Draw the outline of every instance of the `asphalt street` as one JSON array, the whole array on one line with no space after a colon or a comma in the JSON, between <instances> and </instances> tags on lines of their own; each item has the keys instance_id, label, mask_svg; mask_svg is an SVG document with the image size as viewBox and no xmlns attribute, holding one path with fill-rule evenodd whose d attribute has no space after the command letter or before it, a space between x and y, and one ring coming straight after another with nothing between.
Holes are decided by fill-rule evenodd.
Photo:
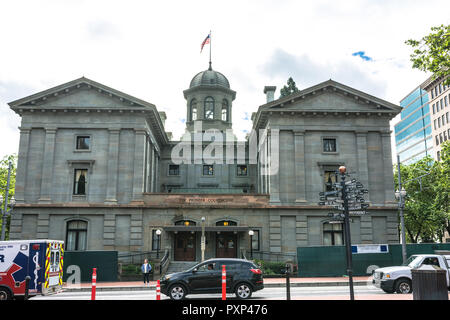
<instances>
[{"instance_id":1,"label":"asphalt street","mask_svg":"<svg viewBox=\"0 0 450 320\"><path fill-rule=\"evenodd\" d=\"M291 299L306 299L310 298L315 300L326 299L342 299L347 300L349 295L349 288L340 286L338 287L291 287ZM155 290L123 291L101 291L96 293L96 300L156 300L156 294ZM46 296L38 296L30 298L33 300L91 300L91 292L63 292L58 294ZM267 288L253 293L251 300L286 300L286 288ZM376 295L377 299L388 299L393 296L386 294L381 290L371 286L358 286L353 288L355 289L355 299L371 299L372 296ZM221 300L221 294L199 294L187 296L186 300L205 300L210 299L217 300ZM234 294L228 294L226 299L235 300ZM170 298L161 293L161 300L166 300Z\"/></svg>"}]
</instances>

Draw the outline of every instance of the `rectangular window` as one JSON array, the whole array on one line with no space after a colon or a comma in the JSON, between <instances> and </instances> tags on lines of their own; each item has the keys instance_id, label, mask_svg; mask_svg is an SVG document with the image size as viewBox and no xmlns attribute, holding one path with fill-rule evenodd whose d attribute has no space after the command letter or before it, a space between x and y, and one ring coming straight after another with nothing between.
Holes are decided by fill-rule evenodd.
<instances>
[{"instance_id":1,"label":"rectangular window","mask_svg":"<svg viewBox=\"0 0 450 320\"><path fill-rule=\"evenodd\" d=\"M86 169L75 169L74 174L74 183L73 194L76 195L86 195L87 179L87 174L88 170Z\"/></svg>"},{"instance_id":2,"label":"rectangular window","mask_svg":"<svg viewBox=\"0 0 450 320\"><path fill-rule=\"evenodd\" d=\"M160 246L160 241L159 237L156 232L158 230L152 230L152 250L156 250L161 249Z\"/></svg>"},{"instance_id":3,"label":"rectangular window","mask_svg":"<svg viewBox=\"0 0 450 320\"><path fill-rule=\"evenodd\" d=\"M444 97L444 102L446 108L448 105L448 101L447 96Z\"/></svg>"},{"instance_id":4,"label":"rectangular window","mask_svg":"<svg viewBox=\"0 0 450 320\"><path fill-rule=\"evenodd\" d=\"M440 102L440 110L443 110L444 107L443 103L443 99L441 99Z\"/></svg>"},{"instance_id":5,"label":"rectangular window","mask_svg":"<svg viewBox=\"0 0 450 320\"><path fill-rule=\"evenodd\" d=\"M330 138L324 138L323 141L323 152L337 152L337 150L336 139Z\"/></svg>"},{"instance_id":6,"label":"rectangular window","mask_svg":"<svg viewBox=\"0 0 450 320\"><path fill-rule=\"evenodd\" d=\"M252 250L255 251L259 251L260 249L260 231L258 230L253 230L254 233L251 239L252 239Z\"/></svg>"},{"instance_id":7,"label":"rectangular window","mask_svg":"<svg viewBox=\"0 0 450 320\"><path fill-rule=\"evenodd\" d=\"M433 114L435 114L435 104L432 105Z\"/></svg>"},{"instance_id":8,"label":"rectangular window","mask_svg":"<svg viewBox=\"0 0 450 320\"><path fill-rule=\"evenodd\" d=\"M237 168L237 176L247 176L247 165L238 165Z\"/></svg>"},{"instance_id":9,"label":"rectangular window","mask_svg":"<svg viewBox=\"0 0 450 320\"><path fill-rule=\"evenodd\" d=\"M333 245L342 245L344 244L343 237L343 227L341 223L337 223L331 224L326 222L323 226L323 244L328 246Z\"/></svg>"},{"instance_id":10,"label":"rectangular window","mask_svg":"<svg viewBox=\"0 0 450 320\"><path fill-rule=\"evenodd\" d=\"M438 120L438 126L440 129L441 125L441 118L440 117L436 120Z\"/></svg>"},{"instance_id":11,"label":"rectangular window","mask_svg":"<svg viewBox=\"0 0 450 320\"><path fill-rule=\"evenodd\" d=\"M443 139L442 134L441 132L439 135L439 142L442 143L443 143Z\"/></svg>"},{"instance_id":12,"label":"rectangular window","mask_svg":"<svg viewBox=\"0 0 450 320\"><path fill-rule=\"evenodd\" d=\"M445 114L446 118L447 125L449 122L449 112L446 112L446 116Z\"/></svg>"},{"instance_id":13,"label":"rectangular window","mask_svg":"<svg viewBox=\"0 0 450 320\"><path fill-rule=\"evenodd\" d=\"M179 174L180 176L179 165L169 165L169 176L179 176Z\"/></svg>"},{"instance_id":14,"label":"rectangular window","mask_svg":"<svg viewBox=\"0 0 450 320\"><path fill-rule=\"evenodd\" d=\"M435 91L431 90L431 99L434 99L434 92Z\"/></svg>"},{"instance_id":15,"label":"rectangular window","mask_svg":"<svg viewBox=\"0 0 450 320\"><path fill-rule=\"evenodd\" d=\"M446 125L445 124L445 115L442 115L441 120L442 118L442 126Z\"/></svg>"},{"instance_id":16,"label":"rectangular window","mask_svg":"<svg viewBox=\"0 0 450 320\"><path fill-rule=\"evenodd\" d=\"M435 89L435 95L437 98L438 94L438 87L437 86L433 89Z\"/></svg>"},{"instance_id":17,"label":"rectangular window","mask_svg":"<svg viewBox=\"0 0 450 320\"><path fill-rule=\"evenodd\" d=\"M324 177L325 191L332 191L333 189L333 184L337 182L337 178L336 173L335 171L325 171L324 173Z\"/></svg>"},{"instance_id":18,"label":"rectangular window","mask_svg":"<svg viewBox=\"0 0 450 320\"><path fill-rule=\"evenodd\" d=\"M445 141L447 141L447 132L445 131L443 132L444 140Z\"/></svg>"},{"instance_id":19,"label":"rectangular window","mask_svg":"<svg viewBox=\"0 0 450 320\"><path fill-rule=\"evenodd\" d=\"M203 175L206 176L210 176L214 175L214 170L213 165L203 165Z\"/></svg>"},{"instance_id":20,"label":"rectangular window","mask_svg":"<svg viewBox=\"0 0 450 320\"><path fill-rule=\"evenodd\" d=\"M439 83L439 94L443 93L442 92L442 83Z\"/></svg>"},{"instance_id":21,"label":"rectangular window","mask_svg":"<svg viewBox=\"0 0 450 320\"><path fill-rule=\"evenodd\" d=\"M436 131L437 127L437 121L438 120L434 119L434 128Z\"/></svg>"},{"instance_id":22,"label":"rectangular window","mask_svg":"<svg viewBox=\"0 0 450 320\"><path fill-rule=\"evenodd\" d=\"M76 139L76 150L90 150L90 137L88 136L77 136Z\"/></svg>"},{"instance_id":23,"label":"rectangular window","mask_svg":"<svg viewBox=\"0 0 450 320\"><path fill-rule=\"evenodd\" d=\"M436 134L435 139L436 146L439 145L439 138Z\"/></svg>"}]
</instances>

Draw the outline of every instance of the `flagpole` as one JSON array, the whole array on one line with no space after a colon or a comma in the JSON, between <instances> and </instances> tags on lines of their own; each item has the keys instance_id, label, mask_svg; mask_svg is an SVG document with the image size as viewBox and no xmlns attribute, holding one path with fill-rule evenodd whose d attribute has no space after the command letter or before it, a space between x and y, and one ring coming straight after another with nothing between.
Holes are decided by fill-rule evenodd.
<instances>
[{"instance_id":1,"label":"flagpole","mask_svg":"<svg viewBox=\"0 0 450 320\"><path fill-rule=\"evenodd\" d=\"M211 48L212 44L211 29L210 31L210 54L209 65L209 69L212 70L212 68L211 63L212 65L211 58Z\"/></svg>"}]
</instances>

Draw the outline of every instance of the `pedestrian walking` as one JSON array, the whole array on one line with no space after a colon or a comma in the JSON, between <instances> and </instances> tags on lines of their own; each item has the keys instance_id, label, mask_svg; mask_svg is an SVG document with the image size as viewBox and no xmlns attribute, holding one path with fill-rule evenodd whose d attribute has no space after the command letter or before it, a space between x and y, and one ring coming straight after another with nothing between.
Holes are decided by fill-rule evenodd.
<instances>
[{"instance_id":1,"label":"pedestrian walking","mask_svg":"<svg viewBox=\"0 0 450 320\"><path fill-rule=\"evenodd\" d=\"M150 273L152 269L152 268L149 262L148 264L148 259L145 259L144 262L141 267L142 273L143 273L144 285L149 285L149 281Z\"/></svg>"}]
</instances>

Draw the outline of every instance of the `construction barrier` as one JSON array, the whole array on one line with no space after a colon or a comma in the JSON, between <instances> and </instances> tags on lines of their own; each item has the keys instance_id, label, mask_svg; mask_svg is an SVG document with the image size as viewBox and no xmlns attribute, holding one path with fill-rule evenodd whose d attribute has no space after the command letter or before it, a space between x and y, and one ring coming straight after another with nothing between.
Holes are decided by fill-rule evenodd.
<instances>
[{"instance_id":1,"label":"construction barrier","mask_svg":"<svg viewBox=\"0 0 450 320\"><path fill-rule=\"evenodd\" d=\"M97 278L96 272L96 268L93 268L92 279L92 287L91 296L91 300L95 300L96 296L96 276Z\"/></svg>"},{"instance_id":2,"label":"construction barrier","mask_svg":"<svg viewBox=\"0 0 450 320\"><path fill-rule=\"evenodd\" d=\"M224 265L222 265L222 300L226 300L226 266Z\"/></svg>"},{"instance_id":3,"label":"construction barrier","mask_svg":"<svg viewBox=\"0 0 450 320\"><path fill-rule=\"evenodd\" d=\"M160 293L160 280L157 280L156 291L156 300L161 300Z\"/></svg>"}]
</instances>

